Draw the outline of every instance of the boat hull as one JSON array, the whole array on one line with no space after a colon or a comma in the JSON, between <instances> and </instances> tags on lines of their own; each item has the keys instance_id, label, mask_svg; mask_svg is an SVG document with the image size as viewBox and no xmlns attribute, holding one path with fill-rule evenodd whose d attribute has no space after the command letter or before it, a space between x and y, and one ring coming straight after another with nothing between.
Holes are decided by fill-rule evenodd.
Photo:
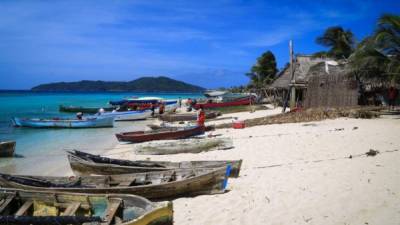
<instances>
[{"instance_id":1,"label":"boat hull","mask_svg":"<svg viewBox=\"0 0 400 225\"><path fill-rule=\"evenodd\" d=\"M159 118L160 119L164 121L170 122L187 121L196 121L197 119L197 114L193 113L183 113L179 114L172 114L160 115ZM221 114L219 112L207 111L206 114L206 119L211 119L215 118Z\"/></svg>"},{"instance_id":2,"label":"boat hull","mask_svg":"<svg viewBox=\"0 0 400 225\"><path fill-rule=\"evenodd\" d=\"M205 108L203 109L216 108L227 107L234 106L249 105L253 103L254 101L254 97L250 97L246 98L240 99L234 101L228 102L223 102L205 103L199 103L194 106L195 109L199 109L201 107Z\"/></svg>"},{"instance_id":3,"label":"boat hull","mask_svg":"<svg viewBox=\"0 0 400 225\"><path fill-rule=\"evenodd\" d=\"M59 111L62 112L75 113L79 112L93 114L97 113L102 108L96 107L80 107L68 106L60 105L59 107ZM115 109L116 108L110 107L104 107L103 110L107 111L111 111Z\"/></svg>"},{"instance_id":4,"label":"boat hull","mask_svg":"<svg viewBox=\"0 0 400 225\"><path fill-rule=\"evenodd\" d=\"M230 177L238 177L241 168L242 160L209 161L184 161L180 162L158 161L135 161L114 159L95 155L74 150L76 151L67 153L71 168L76 175L108 175L123 174L138 173L160 171L187 168L216 168L231 165Z\"/></svg>"},{"instance_id":5,"label":"boat hull","mask_svg":"<svg viewBox=\"0 0 400 225\"><path fill-rule=\"evenodd\" d=\"M116 134L117 139L122 142L125 142L138 143L156 140L164 140L181 139L194 136L203 134L205 132L205 128L201 126L196 126L192 128L184 128L175 130L163 131L155 131L149 132L147 133L143 131L135 132L130 132L120 133Z\"/></svg>"},{"instance_id":6,"label":"boat hull","mask_svg":"<svg viewBox=\"0 0 400 225\"><path fill-rule=\"evenodd\" d=\"M146 143L137 144L133 147L136 155L166 155L170 154L193 153L199 153L205 151L221 150L225 150L233 148L233 144L231 138L206 138L202 139L188 139L169 141L154 141Z\"/></svg>"},{"instance_id":7,"label":"boat hull","mask_svg":"<svg viewBox=\"0 0 400 225\"><path fill-rule=\"evenodd\" d=\"M143 120L148 118L151 117L152 112L149 110L145 110L141 111L132 111L114 112L109 112L103 113L102 112L101 117L114 117L115 121L124 121L139 120Z\"/></svg>"},{"instance_id":8,"label":"boat hull","mask_svg":"<svg viewBox=\"0 0 400 225\"><path fill-rule=\"evenodd\" d=\"M31 119L13 118L12 121L15 127L20 127L43 128L93 128L114 127L114 117L92 117L94 118L89 118L81 120L53 120L35 119Z\"/></svg>"},{"instance_id":9,"label":"boat hull","mask_svg":"<svg viewBox=\"0 0 400 225\"><path fill-rule=\"evenodd\" d=\"M152 202L140 196L124 194L111 194L67 193L63 192L56 193L49 191L35 191L16 189L1 189L0 192L1 199L11 199L10 204L3 206L6 208L0 214L0 224L10 224L11 219L15 221L35 221L35 224L59 224L53 221L68 219L75 224L78 219L96 217L100 217L103 223L95 222L87 224L110 224L114 217L108 217L113 210L112 208L111 201L121 201L118 207L122 212L127 211L131 212L130 214L120 213L115 213L121 218L121 222L115 223L119 225L148 225L152 224L163 225L173 225L173 207L172 202ZM22 215L18 214L21 210L28 202L38 205L39 209L35 209L35 213L40 214L36 216L29 210L25 209L25 214ZM65 215L62 214L65 213L72 207L64 208L76 204L77 208L75 212L79 211L79 216L74 213ZM20 222L16 224L30 224L33 222L25 223ZM85 218L86 213L91 216ZM18 205L22 206L18 210ZM65 209L63 213L60 211Z\"/></svg>"},{"instance_id":10,"label":"boat hull","mask_svg":"<svg viewBox=\"0 0 400 225\"><path fill-rule=\"evenodd\" d=\"M5 142L0 142L0 157L12 157L14 155L16 143L15 141L3 141Z\"/></svg>"},{"instance_id":11,"label":"boat hull","mask_svg":"<svg viewBox=\"0 0 400 225\"><path fill-rule=\"evenodd\" d=\"M132 194L155 200L176 198L184 196L186 197L207 194L216 194L225 192L227 176L226 167L214 169L198 169L174 170L146 173L106 176L68 177L23 176L21 175L14 175L0 174L0 184L2 187L13 188L28 190L33 190L57 192L89 193L104 194ZM66 186L53 187L57 185L76 183L77 182L81 183L73 187L64 187ZM45 181L46 183L37 184L37 181ZM138 181L145 184L134 185ZM52 186L46 184L52 184Z\"/></svg>"}]
</instances>

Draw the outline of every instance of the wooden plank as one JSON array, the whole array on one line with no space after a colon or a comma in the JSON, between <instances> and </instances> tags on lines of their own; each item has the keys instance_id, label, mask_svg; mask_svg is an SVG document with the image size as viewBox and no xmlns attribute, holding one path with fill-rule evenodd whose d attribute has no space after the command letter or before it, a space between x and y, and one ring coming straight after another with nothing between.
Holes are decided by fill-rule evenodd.
<instances>
[{"instance_id":1,"label":"wooden plank","mask_svg":"<svg viewBox=\"0 0 400 225\"><path fill-rule=\"evenodd\" d=\"M75 215L76 211L80 208L81 204L80 202L74 202L70 204L64 212L63 215L66 216L71 216Z\"/></svg>"},{"instance_id":2,"label":"wooden plank","mask_svg":"<svg viewBox=\"0 0 400 225\"><path fill-rule=\"evenodd\" d=\"M0 213L2 213L12 201L15 198L15 194L11 195L7 195L7 196L3 201L0 206Z\"/></svg>"},{"instance_id":3,"label":"wooden plank","mask_svg":"<svg viewBox=\"0 0 400 225\"><path fill-rule=\"evenodd\" d=\"M120 182L118 186L124 187L128 187L132 185L131 184L135 182L136 179L132 179L134 180L126 180L122 182Z\"/></svg>"},{"instance_id":4,"label":"wooden plank","mask_svg":"<svg viewBox=\"0 0 400 225\"><path fill-rule=\"evenodd\" d=\"M109 203L107 207L106 213L104 218L105 220L105 222L100 224L103 225L110 225L113 220L114 217L118 209L122 203L122 199L112 198L110 200L109 198Z\"/></svg>"},{"instance_id":5,"label":"wooden plank","mask_svg":"<svg viewBox=\"0 0 400 225\"><path fill-rule=\"evenodd\" d=\"M29 200L25 202L19 209L15 214L15 216L21 216L26 215L26 213L33 205L33 201Z\"/></svg>"}]
</instances>

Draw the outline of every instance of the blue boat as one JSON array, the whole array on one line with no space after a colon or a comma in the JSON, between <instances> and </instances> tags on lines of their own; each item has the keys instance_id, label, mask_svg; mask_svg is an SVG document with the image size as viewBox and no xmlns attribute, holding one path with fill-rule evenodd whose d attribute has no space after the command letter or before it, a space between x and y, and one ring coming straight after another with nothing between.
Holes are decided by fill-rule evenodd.
<instances>
[{"instance_id":1,"label":"blue boat","mask_svg":"<svg viewBox=\"0 0 400 225\"><path fill-rule=\"evenodd\" d=\"M114 117L92 117L84 118L80 120L76 119L47 119L25 118L18 118L14 117L12 120L14 126L19 127L45 128L94 128L109 127L113 127L114 123Z\"/></svg>"}]
</instances>

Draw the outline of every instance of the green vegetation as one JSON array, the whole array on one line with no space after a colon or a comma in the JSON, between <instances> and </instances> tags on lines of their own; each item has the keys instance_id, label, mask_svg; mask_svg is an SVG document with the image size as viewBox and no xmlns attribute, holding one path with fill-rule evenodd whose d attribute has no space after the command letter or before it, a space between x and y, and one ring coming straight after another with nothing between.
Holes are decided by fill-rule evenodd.
<instances>
[{"instance_id":1,"label":"green vegetation","mask_svg":"<svg viewBox=\"0 0 400 225\"><path fill-rule=\"evenodd\" d=\"M87 80L76 82L63 82L44 84L37 86L32 88L33 91L81 91L85 92L87 91L91 92L112 91L132 91L155 92L201 92L205 90L204 88L168 78L169 77L164 77L144 77L131 81L127 82L101 81L87 81Z\"/></svg>"},{"instance_id":2,"label":"green vegetation","mask_svg":"<svg viewBox=\"0 0 400 225\"><path fill-rule=\"evenodd\" d=\"M335 27L330 27L326 30L322 36L316 38L316 42L319 44L331 48L326 52L318 52L313 55L317 56L328 56L337 59L341 59L348 58L353 51L354 47L354 37L353 33L349 30L345 31L342 27L338 26L333 26Z\"/></svg>"},{"instance_id":3,"label":"green vegetation","mask_svg":"<svg viewBox=\"0 0 400 225\"><path fill-rule=\"evenodd\" d=\"M263 86L267 84L271 84L275 78L276 73L278 72L276 60L274 54L270 51L266 51L268 52L263 53L257 60L256 64L252 67L250 72L246 74L251 80L251 82L250 86L258 88Z\"/></svg>"},{"instance_id":4,"label":"green vegetation","mask_svg":"<svg viewBox=\"0 0 400 225\"><path fill-rule=\"evenodd\" d=\"M355 75L360 79L371 79L378 80L382 82L400 82L399 76L400 74L400 16L385 14L378 21L376 31L371 35L365 38L357 47L356 51L350 56L349 61Z\"/></svg>"}]
</instances>

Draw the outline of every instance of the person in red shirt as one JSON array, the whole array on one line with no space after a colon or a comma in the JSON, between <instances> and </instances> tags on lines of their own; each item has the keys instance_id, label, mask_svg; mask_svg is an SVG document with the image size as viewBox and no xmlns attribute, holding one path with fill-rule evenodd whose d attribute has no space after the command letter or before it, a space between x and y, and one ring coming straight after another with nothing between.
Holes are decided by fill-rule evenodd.
<instances>
[{"instance_id":1,"label":"person in red shirt","mask_svg":"<svg viewBox=\"0 0 400 225\"><path fill-rule=\"evenodd\" d=\"M198 112L197 117L197 122L198 126L203 126L204 128L205 124L205 120L206 118L204 109L202 105L201 105Z\"/></svg>"}]
</instances>

